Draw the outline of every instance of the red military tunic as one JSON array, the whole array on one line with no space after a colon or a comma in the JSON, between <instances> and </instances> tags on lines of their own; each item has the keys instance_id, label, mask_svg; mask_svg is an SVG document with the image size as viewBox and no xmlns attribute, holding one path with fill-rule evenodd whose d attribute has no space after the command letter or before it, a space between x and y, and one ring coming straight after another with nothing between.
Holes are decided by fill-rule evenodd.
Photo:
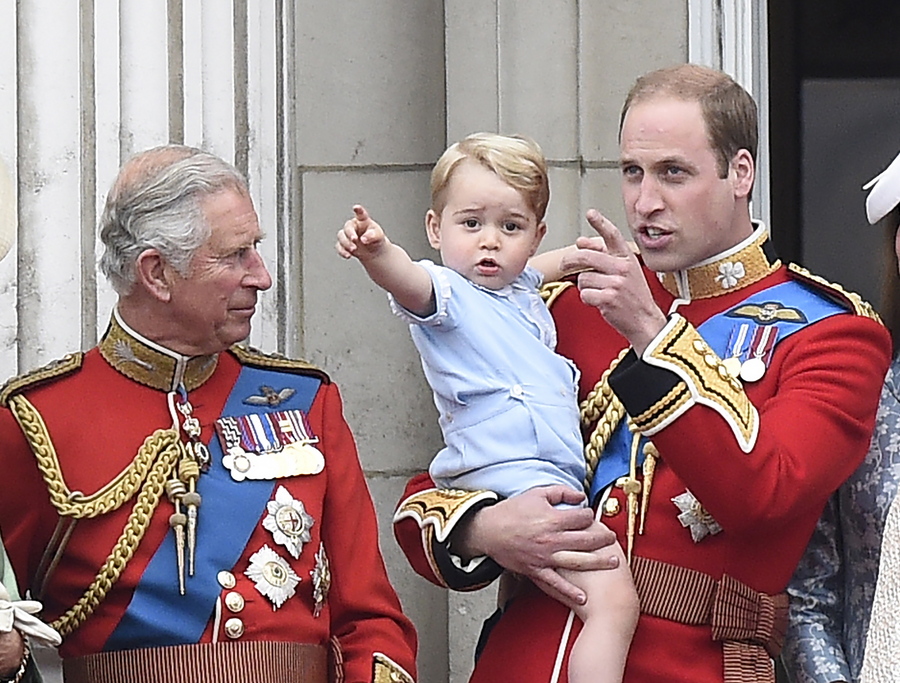
<instances>
[{"instance_id":1,"label":"red military tunic","mask_svg":"<svg viewBox=\"0 0 900 683\"><path fill-rule=\"evenodd\" d=\"M228 540L230 523L250 514L246 546L236 548L237 561L231 566L197 565L197 576L185 578L187 597L201 580L217 582L209 610L199 615L180 610L175 554L161 558L166 581L156 594L157 607L135 616L139 632L148 624L147 644L179 644L179 636L166 632L184 620L198 619L196 642L279 641L331 646L347 683L385 680L412 681L415 671L416 636L388 580L378 544L375 514L350 431L344 420L338 388L321 372L298 363L235 350L214 357L189 360L184 374L194 415L199 421L203 443L215 439L214 425L245 366L264 367L274 387L255 386L244 397L242 413L254 413L254 406L280 392L298 374L312 383L311 405L304 412L325 464L321 472L275 479L268 498L274 501L281 486L280 500L302 509L308 517L299 517L305 540L295 560L281 537L263 525L270 508L228 510L219 537L210 532L214 520L203 516L210 503L201 501L198 512L197 548L214 549ZM60 517L48 497L48 485L9 405L22 395L40 414L58 459L58 477L49 476L53 486L88 495L110 486L122 471L138 472L133 460L147 437L174 424L165 392L153 387L154 375L173 371L175 363L113 322L102 354L97 348L12 384L5 390L0 418L0 455L6 483L0 502L0 529L20 587L40 591L46 621L56 620L80 599L120 537L140 493L133 493L124 505L95 517L78 520L57 564L42 588L34 582ZM143 646L115 635L152 558L171 531L168 520L174 508L164 492L126 566L88 618L66 636L60 650L63 660L115 649ZM279 605L259 591L248 572L252 556L268 545L299 578L293 593ZM225 488L236 493L246 482L234 481L224 474ZM273 400L291 409L290 391Z\"/></svg>"},{"instance_id":2,"label":"red military tunic","mask_svg":"<svg viewBox=\"0 0 900 683\"><path fill-rule=\"evenodd\" d=\"M643 533L633 534L634 569L652 559L670 568L693 570L717 586L726 574L752 590L749 601L770 604L766 596L783 592L829 495L860 463L868 446L881 384L890 360L891 347L888 333L859 298L821 282L812 283L828 297L844 302L846 312L829 316L788 336L774 347L766 372L758 381L730 381L719 356L712 354L696 328L710 318L791 279L811 280L766 257L765 228L759 228L750 239L723 257L661 279L648 272L647 280L662 311L674 310L667 328L640 359L627 355L608 380L640 434L648 437L659 454L650 483L637 467L637 479L650 488L648 500L637 508L645 518ZM741 640L734 635L712 634L708 613L703 620L659 617L644 589L656 579L637 581L643 609L624 673L626 683L721 683L725 678L723 640ZM415 569L429 580L458 589L476 588L497 575L490 561L462 571L444 542L460 518L495 499L491 493L460 494L436 491L426 476L412 479L395 518L395 534ZM531 585L511 601L491 633L471 680L478 683L501 680L533 683L550 681L569 611ZM627 345L594 308L582 304L576 287L567 287L550 306L559 330L558 352L574 360L581 371L582 401ZM615 532L624 549L628 544L628 501L621 488L612 487L603 520ZM684 510L672 500L689 492L699 504L690 526L678 519ZM763 663L746 681L770 680L771 665L762 649ZM566 663L561 664L558 681L566 681ZM666 600L666 588L654 600Z\"/></svg>"}]
</instances>

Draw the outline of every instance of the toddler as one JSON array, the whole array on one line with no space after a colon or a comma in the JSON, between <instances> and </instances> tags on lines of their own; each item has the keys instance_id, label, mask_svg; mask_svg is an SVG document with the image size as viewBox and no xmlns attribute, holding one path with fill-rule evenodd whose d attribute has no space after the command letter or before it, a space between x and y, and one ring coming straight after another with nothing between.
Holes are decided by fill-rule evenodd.
<instances>
[{"instance_id":1,"label":"toddler","mask_svg":"<svg viewBox=\"0 0 900 683\"><path fill-rule=\"evenodd\" d=\"M478 133L450 146L437 162L431 177L432 206L424 218L429 244L440 251L443 267L426 260L413 263L406 251L392 242L362 206L353 206L354 215L338 234L337 250L344 258L356 257L374 282L389 293L393 312L408 322L435 400L446 447L437 454L428 471L438 487L494 491L508 498L539 485L561 484L584 491L585 466L577 398L577 371L572 362L555 353L556 327L538 291L544 275L557 275L559 259L546 256L534 263L548 271L544 274L529 264L547 230L543 219L550 196L546 164L539 146L525 138ZM637 614L633 583L621 549L617 547L620 560L617 570L564 571L565 577L585 591L588 600L575 610L584 626L572 649L568 670L571 683L621 682Z\"/></svg>"}]
</instances>

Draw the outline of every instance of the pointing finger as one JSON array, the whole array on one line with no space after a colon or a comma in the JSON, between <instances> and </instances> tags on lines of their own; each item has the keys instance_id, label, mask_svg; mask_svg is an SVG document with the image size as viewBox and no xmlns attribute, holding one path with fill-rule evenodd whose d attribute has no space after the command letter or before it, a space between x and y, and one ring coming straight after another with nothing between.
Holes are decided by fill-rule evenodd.
<instances>
[{"instance_id":1,"label":"pointing finger","mask_svg":"<svg viewBox=\"0 0 900 683\"><path fill-rule=\"evenodd\" d=\"M355 214L357 220L361 222L366 222L370 219L367 210L361 205L353 205L353 210Z\"/></svg>"},{"instance_id":2,"label":"pointing finger","mask_svg":"<svg viewBox=\"0 0 900 683\"><path fill-rule=\"evenodd\" d=\"M593 209L589 209L586 215L587 221L591 226L603 239L606 244L607 250L610 254L622 256L623 255L629 255L633 252L628 246L626 241L617 227L597 210Z\"/></svg>"}]
</instances>

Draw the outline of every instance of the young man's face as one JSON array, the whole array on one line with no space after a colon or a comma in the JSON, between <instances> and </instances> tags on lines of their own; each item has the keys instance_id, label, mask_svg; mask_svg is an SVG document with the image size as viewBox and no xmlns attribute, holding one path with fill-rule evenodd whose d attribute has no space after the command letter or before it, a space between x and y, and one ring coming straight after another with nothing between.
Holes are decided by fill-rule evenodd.
<instances>
[{"instance_id":1,"label":"young man's face","mask_svg":"<svg viewBox=\"0 0 900 683\"><path fill-rule=\"evenodd\" d=\"M202 207L211 231L210 236L193 257L187 277L173 275L171 311L179 326L179 343L193 355L217 353L249 336L251 318L255 311L258 292L270 288L272 280L256 247L262 236L255 211L250 197L235 190L226 190L203 199Z\"/></svg>"},{"instance_id":2,"label":"young man's face","mask_svg":"<svg viewBox=\"0 0 900 683\"><path fill-rule=\"evenodd\" d=\"M658 96L632 105L625 116L620 141L620 163L622 174L622 191L628 223L646 265L656 272L669 272L688 268L737 244L752 233L745 204L752 186L753 166L749 153L741 149L730 164L725 178L721 178L717 158L710 146L700 104L667 96Z\"/></svg>"},{"instance_id":3,"label":"young man's face","mask_svg":"<svg viewBox=\"0 0 900 683\"><path fill-rule=\"evenodd\" d=\"M495 173L475 161L465 160L456 168L445 190L446 202L439 216L430 210L425 218L430 245L440 250L443 264L475 283L489 289L497 290L513 282L526 266L528 260L535 252L545 232L545 224L537 220L536 215L520 192L506 183Z\"/></svg>"}]
</instances>

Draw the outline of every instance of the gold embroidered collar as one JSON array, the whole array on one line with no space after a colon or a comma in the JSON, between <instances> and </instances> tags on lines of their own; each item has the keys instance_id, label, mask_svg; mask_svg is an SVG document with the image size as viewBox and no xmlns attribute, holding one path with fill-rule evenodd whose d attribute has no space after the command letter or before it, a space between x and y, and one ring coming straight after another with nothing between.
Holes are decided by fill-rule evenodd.
<instances>
[{"instance_id":1,"label":"gold embroidered collar","mask_svg":"<svg viewBox=\"0 0 900 683\"><path fill-rule=\"evenodd\" d=\"M752 235L734 247L708 259L689 269L668 273L657 273L665 289L680 299L690 300L714 297L748 286L762 279L781 266L779 259L767 256L765 247L768 241L768 229L761 223L757 223Z\"/></svg>"},{"instance_id":2,"label":"gold embroidered collar","mask_svg":"<svg viewBox=\"0 0 900 683\"><path fill-rule=\"evenodd\" d=\"M121 320L117 310L115 309L108 329L98 346L101 356L116 370L127 377L144 385L167 392L176 390L181 383L189 392L200 386L208 380L216 368L218 355L187 357L165 348L139 335Z\"/></svg>"}]
</instances>

